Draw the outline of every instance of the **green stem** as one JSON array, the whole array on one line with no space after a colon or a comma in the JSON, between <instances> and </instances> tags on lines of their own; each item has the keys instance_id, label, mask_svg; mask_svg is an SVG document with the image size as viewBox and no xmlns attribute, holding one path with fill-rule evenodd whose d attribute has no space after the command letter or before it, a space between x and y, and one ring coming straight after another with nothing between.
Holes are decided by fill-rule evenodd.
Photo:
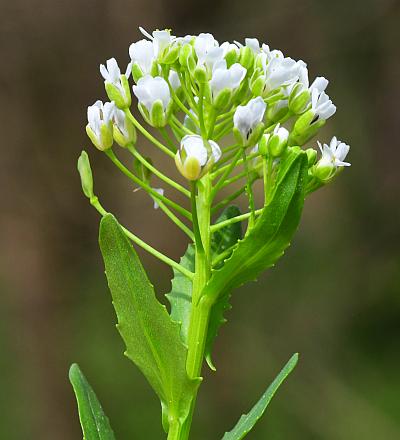
<instances>
[{"instance_id":1,"label":"green stem","mask_svg":"<svg viewBox=\"0 0 400 440\"><path fill-rule=\"evenodd\" d=\"M162 151L166 154L173 158L174 158L175 154L152 135L142 126L132 114L129 109L125 109L125 113L127 116L138 130L149 140Z\"/></svg>"},{"instance_id":2,"label":"green stem","mask_svg":"<svg viewBox=\"0 0 400 440\"><path fill-rule=\"evenodd\" d=\"M251 212L246 213L238 216L227 219L227 220L216 223L210 226L210 230L212 234L213 233L218 230L231 224L233 224L249 218L250 217L254 214L256 216L262 213L263 209L264 208L256 210L253 212L255 213Z\"/></svg>"},{"instance_id":3,"label":"green stem","mask_svg":"<svg viewBox=\"0 0 400 440\"><path fill-rule=\"evenodd\" d=\"M220 209L224 208L227 205L238 197L245 191L245 187L243 187L239 189L232 194L225 198L214 206L211 210L212 215L213 214Z\"/></svg>"},{"instance_id":4,"label":"green stem","mask_svg":"<svg viewBox=\"0 0 400 440\"><path fill-rule=\"evenodd\" d=\"M184 275L190 279L194 279L194 274L176 262L165 255L158 251L148 244L124 227L125 226L120 225L125 235L136 244L140 247L148 252L152 255L173 268L180 272ZM91 205L104 217L107 213L107 212L100 203L96 195L90 199Z\"/></svg>"},{"instance_id":5,"label":"green stem","mask_svg":"<svg viewBox=\"0 0 400 440\"><path fill-rule=\"evenodd\" d=\"M190 192L185 188L181 185L173 180L162 173L149 162L137 151L135 147L132 144L127 147L131 154L136 158L148 169L156 176L161 180L188 197L190 197Z\"/></svg>"},{"instance_id":6,"label":"green stem","mask_svg":"<svg viewBox=\"0 0 400 440\"><path fill-rule=\"evenodd\" d=\"M246 189L249 201L249 206L251 213L251 214L248 225L248 231L254 225L255 219L255 208L254 197L252 189L252 183L246 156L246 155L244 148L242 153L243 157L243 162L245 170L247 177Z\"/></svg>"},{"instance_id":7,"label":"green stem","mask_svg":"<svg viewBox=\"0 0 400 440\"><path fill-rule=\"evenodd\" d=\"M204 121L204 91L205 87L204 83L200 83L199 99L198 106L199 112L199 116L200 128L202 136L205 140L207 134Z\"/></svg>"},{"instance_id":8,"label":"green stem","mask_svg":"<svg viewBox=\"0 0 400 440\"><path fill-rule=\"evenodd\" d=\"M188 337L188 351L186 364L186 368L189 378L196 379L200 377L202 368L210 315L212 304L209 298L202 296L202 292L209 279L211 273L210 242L211 235L210 230L210 209L211 181L209 175L205 175L197 184L198 192L198 204L193 206L192 216L196 218L194 210L196 209L198 216L198 222L201 239L201 245L197 246L197 238L196 241L195 264L195 275L193 279L192 300ZM192 402L189 416L183 427L182 434L180 440L188 440L197 394L197 389L192 398Z\"/></svg>"},{"instance_id":9,"label":"green stem","mask_svg":"<svg viewBox=\"0 0 400 440\"><path fill-rule=\"evenodd\" d=\"M165 127L160 127L159 130L162 136L169 147L175 154L177 150L177 148L173 141L170 137Z\"/></svg>"},{"instance_id":10,"label":"green stem","mask_svg":"<svg viewBox=\"0 0 400 440\"><path fill-rule=\"evenodd\" d=\"M239 150L235 155L232 160L230 164L225 167L225 170L221 177L215 186L212 191L211 198L213 199L223 184L226 179L233 170L235 167L242 154L242 150Z\"/></svg>"},{"instance_id":11,"label":"green stem","mask_svg":"<svg viewBox=\"0 0 400 440\"><path fill-rule=\"evenodd\" d=\"M147 184L142 181L138 178L128 169L120 162L111 149L105 151L106 154L117 167L130 179L136 184L142 188L158 200L160 200L174 209L189 220L193 220L192 219L191 213L184 208L179 205L166 197L160 194L152 188Z\"/></svg>"}]
</instances>

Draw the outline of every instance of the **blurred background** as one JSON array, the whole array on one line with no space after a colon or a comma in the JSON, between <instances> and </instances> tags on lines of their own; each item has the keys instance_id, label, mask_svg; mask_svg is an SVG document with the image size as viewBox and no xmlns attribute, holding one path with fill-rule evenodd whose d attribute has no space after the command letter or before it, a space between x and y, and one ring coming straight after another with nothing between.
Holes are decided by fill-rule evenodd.
<instances>
[{"instance_id":1,"label":"blurred background","mask_svg":"<svg viewBox=\"0 0 400 440\"><path fill-rule=\"evenodd\" d=\"M240 414L249 409L294 351L301 352L298 368L281 389L250 438L258 439L389 440L400 439L400 279L399 236L400 218L399 147L398 143L400 87L399 40L400 1L393 0L279 0L208 0L192 3L180 0L61 0L0 0L0 44L2 59L0 74L0 118L4 129L0 165L0 439L72 440L82 438L74 398L67 376L70 363L78 362L101 399L118 439L163 439L157 398L136 368L123 354L123 344L114 326L115 320L97 242L98 216L82 195L75 162L82 148L88 149L94 170L96 190L107 209L116 213L122 222L159 249L178 259L186 247L185 238L163 218L143 192L133 193L130 183L89 143L84 131L87 105L106 97L97 66L113 55L125 66L129 44L141 38L137 28L172 28L174 34L212 32L221 41L254 36L294 58L306 60L312 77L322 74L331 80L328 92L339 109L320 138L327 142L334 133L351 145L349 159L352 165L337 181L308 198L301 226L287 254L273 270L234 294L228 324L222 328L213 356L218 370L214 375L206 370L193 430L193 440L217 439L236 422ZM169 292L171 274L168 268L141 253L146 268L159 293Z\"/></svg>"}]
</instances>

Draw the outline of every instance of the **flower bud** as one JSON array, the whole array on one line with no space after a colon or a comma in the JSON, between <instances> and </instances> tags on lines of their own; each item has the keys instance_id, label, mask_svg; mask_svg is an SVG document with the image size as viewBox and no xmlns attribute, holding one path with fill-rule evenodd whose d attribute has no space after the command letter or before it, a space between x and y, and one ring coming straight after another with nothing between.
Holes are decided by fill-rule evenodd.
<instances>
[{"instance_id":1,"label":"flower bud","mask_svg":"<svg viewBox=\"0 0 400 440\"><path fill-rule=\"evenodd\" d=\"M83 192L87 198L91 199L94 195L93 190L93 180L91 168L89 158L86 151L82 151L80 156L78 159L77 168L80 175L81 183Z\"/></svg>"},{"instance_id":2,"label":"flower bud","mask_svg":"<svg viewBox=\"0 0 400 440\"><path fill-rule=\"evenodd\" d=\"M243 147L254 146L258 141L261 136L264 129L263 119L266 108L266 104L261 97L257 97L250 100L246 106L238 106L233 117L234 127L234 133L239 142Z\"/></svg>"},{"instance_id":3,"label":"flower bud","mask_svg":"<svg viewBox=\"0 0 400 440\"><path fill-rule=\"evenodd\" d=\"M180 148L176 154L175 159L176 166L181 174L188 180L196 180L206 174L213 164L219 160L221 156L221 151L218 145L213 140L204 141L200 135L187 135L182 138Z\"/></svg>"},{"instance_id":4,"label":"flower bud","mask_svg":"<svg viewBox=\"0 0 400 440\"><path fill-rule=\"evenodd\" d=\"M303 145L313 137L314 137L319 130L327 121L323 119L315 120L315 115L312 109L311 109L299 116L294 125L292 131L290 135L289 143L293 145Z\"/></svg>"},{"instance_id":5,"label":"flower bud","mask_svg":"<svg viewBox=\"0 0 400 440\"><path fill-rule=\"evenodd\" d=\"M286 149L288 141L289 134L288 130L283 127L280 127L280 124L277 124L274 130L268 140L268 149L269 155L275 158L280 157Z\"/></svg>"},{"instance_id":6,"label":"flower bud","mask_svg":"<svg viewBox=\"0 0 400 440\"><path fill-rule=\"evenodd\" d=\"M282 120L287 114L289 110L288 108L288 104L287 100L279 100L279 101L272 105L268 105L267 113L266 115L266 119L271 122L276 123Z\"/></svg>"},{"instance_id":7,"label":"flower bud","mask_svg":"<svg viewBox=\"0 0 400 440\"><path fill-rule=\"evenodd\" d=\"M244 46L240 48L240 50L239 61L242 66L248 70L253 66L254 60L254 52L251 48L247 46Z\"/></svg>"},{"instance_id":8,"label":"flower bud","mask_svg":"<svg viewBox=\"0 0 400 440\"><path fill-rule=\"evenodd\" d=\"M107 61L106 65L100 65L100 71L105 81L105 88L110 101L114 101L117 107L123 109L129 107L131 104L131 95L128 80L131 70L131 62L127 68L126 73L121 75L120 69L115 59L112 58Z\"/></svg>"},{"instance_id":9,"label":"flower bud","mask_svg":"<svg viewBox=\"0 0 400 440\"><path fill-rule=\"evenodd\" d=\"M306 151L308 162L308 166L309 168L313 166L315 164L317 157L317 152L316 150L312 148L308 148Z\"/></svg>"},{"instance_id":10,"label":"flower bud","mask_svg":"<svg viewBox=\"0 0 400 440\"><path fill-rule=\"evenodd\" d=\"M133 124L122 110L115 109L114 115L113 134L114 139L120 147L125 147L136 142L136 130Z\"/></svg>"},{"instance_id":11,"label":"flower bud","mask_svg":"<svg viewBox=\"0 0 400 440\"><path fill-rule=\"evenodd\" d=\"M142 114L149 124L155 127L164 127L168 121L169 113L171 109L171 102L170 90L167 82L161 77L156 77L154 78L148 75L139 80L136 86L133 86L133 91L139 101L139 108Z\"/></svg>"},{"instance_id":12,"label":"flower bud","mask_svg":"<svg viewBox=\"0 0 400 440\"><path fill-rule=\"evenodd\" d=\"M322 181L329 181L338 171L342 167L350 166L350 163L344 161L349 151L350 146L340 141L335 136L330 140L330 144L323 144L323 147L319 141L318 145L322 155L320 159L312 169L312 175Z\"/></svg>"},{"instance_id":13,"label":"flower bud","mask_svg":"<svg viewBox=\"0 0 400 440\"><path fill-rule=\"evenodd\" d=\"M113 142L112 123L112 119L115 109L114 103L108 102L104 104L100 101L96 101L94 105L88 107L87 113L88 117L88 123L86 127L86 131L88 136L97 149L103 151L112 147Z\"/></svg>"},{"instance_id":14,"label":"flower bud","mask_svg":"<svg viewBox=\"0 0 400 440\"><path fill-rule=\"evenodd\" d=\"M234 49L230 49L225 55L225 58L227 65L228 68L234 64L238 62L239 55L239 51Z\"/></svg>"},{"instance_id":15,"label":"flower bud","mask_svg":"<svg viewBox=\"0 0 400 440\"><path fill-rule=\"evenodd\" d=\"M195 71L196 66L196 62L194 56L194 49L192 45L190 44L186 44L181 47L179 54L179 62L181 66L186 68L191 72Z\"/></svg>"},{"instance_id":16,"label":"flower bud","mask_svg":"<svg viewBox=\"0 0 400 440\"><path fill-rule=\"evenodd\" d=\"M299 114L303 113L306 109L308 104L309 104L311 95L308 89L304 87L304 85L300 83L296 83L291 92L289 96L288 105L290 111L295 114Z\"/></svg>"}]
</instances>

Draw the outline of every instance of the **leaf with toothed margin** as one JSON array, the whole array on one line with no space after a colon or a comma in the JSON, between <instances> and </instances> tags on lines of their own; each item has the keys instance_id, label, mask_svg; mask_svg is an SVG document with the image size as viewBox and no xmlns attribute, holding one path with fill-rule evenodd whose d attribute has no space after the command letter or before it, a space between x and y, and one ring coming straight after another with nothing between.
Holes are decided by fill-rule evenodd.
<instances>
[{"instance_id":1,"label":"leaf with toothed margin","mask_svg":"<svg viewBox=\"0 0 400 440\"><path fill-rule=\"evenodd\" d=\"M78 407L79 417L82 429L84 440L116 440L108 419L103 410L93 390L77 364L72 364L69 371L69 378L73 388L76 398Z\"/></svg>"},{"instance_id":2,"label":"leaf with toothed margin","mask_svg":"<svg viewBox=\"0 0 400 440\"><path fill-rule=\"evenodd\" d=\"M283 382L295 367L298 361L298 354L296 353L291 358L284 367L275 379L248 414L242 415L238 422L230 432L226 432L222 439L223 440L241 440L248 434L262 416L274 395Z\"/></svg>"},{"instance_id":3,"label":"leaf with toothed margin","mask_svg":"<svg viewBox=\"0 0 400 440\"><path fill-rule=\"evenodd\" d=\"M191 397L201 380L192 380L187 376L186 369L187 349L181 341L179 325L172 320L165 307L156 299L153 287L150 283L138 257L133 247L126 237L117 221L110 213L102 218L100 226L99 242L105 265L107 278L118 320L118 329L126 345L126 356L134 362L145 376L161 400L163 411L163 428L168 431L168 419L176 419L184 423L190 411Z\"/></svg>"},{"instance_id":4,"label":"leaf with toothed margin","mask_svg":"<svg viewBox=\"0 0 400 440\"><path fill-rule=\"evenodd\" d=\"M181 335L183 342L187 345L188 332L191 308L192 290L192 281L179 272L174 269L174 277L172 281L171 291L166 295L171 305L171 318L181 325ZM215 257L235 245L242 236L242 231L240 222L225 226L215 232L211 238L211 249L212 257ZM180 261L180 264L187 269L194 272L195 268L195 252L194 245L190 244L186 252ZM241 214L240 209L235 206L228 206L222 213L215 223L218 223L237 216ZM210 323L211 327L214 324Z\"/></svg>"},{"instance_id":5,"label":"leaf with toothed margin","mask_svg":"<svg viewBox=\"0 0 400 440\"><path fill-rule=\"evenodd\" d=\"M287 152L278 169L274 191L267 204L257 220L255 225L245 237L237 243L230 258L226 259L222 268L214 270L210 279L203 291L203 295L208 295L215 302L211 311L210 326L206 346L206 359L210 360L211 347L220 325L225 322L223 314L229 307L229 298L232 290L249 281L255 280L259 274L268 268L272 267L281 256L289 245L299 223L304 203L308 164L306 154L299 149L293 148Z\"/></svg>"}]
</instances>

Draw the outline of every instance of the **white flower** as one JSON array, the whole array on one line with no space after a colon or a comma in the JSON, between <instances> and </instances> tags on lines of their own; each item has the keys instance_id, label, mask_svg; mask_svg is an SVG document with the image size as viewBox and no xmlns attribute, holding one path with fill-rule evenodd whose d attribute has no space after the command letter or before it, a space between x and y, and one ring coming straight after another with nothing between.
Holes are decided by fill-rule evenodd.
<instances>
[{"instance_id":1,"label":"white flower","mask_svg":"<svg viewBox=\"0 0 400 440\"><path fill-rule=\"evenodd\" d=\"M285 58L284 57L283 53L279 50L273 49L275 50L270 50L269 46L263 43L261 51L264 57L264 54L267 62L268 62L275 58L281 59Z\"/></svg>"},{"instance_id":2,"label":"white flower","mask_svg":"<svg viewBox=\"0 0 400 440\"><path fill-rule=\"evenodd\" d=\"M240 48L244 47L249 47L255 54L259 54L261 51L259 40L255 38L245 38L245 45L244 45L237 41L235 41L236 45Z\"/></svg>"},{"instance_id":3,"label":"white flower","mask_svg":"<svg viewBox=\"0 0 400 440\"><path fill-rule=\"evenodd\" d=\"M107 60L106 65L102 64L100 66L100 72L103 77L105 81L106 87L110 100L114 100L118 106L126 107L130 106L131 100L127 79L131 73L132 63L128 64L125 74L125 78L122 78L120 69L117 62L115 58L110 58L112 59Z\"/></svg>"},{"instance_id":4,"label":"white flower","mask_svg":"<svg viewBox=\"0 0 400 440\"><path fill-rule=\"evenodd\" d=\"M247 142L251 136L252 132L258 124L262 122L266 108L266 104L261 97L257 97L250 100L247 105L243 106L238 106L234 114L233 121L236 128L240 133L244 141Z\"/></svg>"},{"instance_id":5,"label":"white flower","mask_svg":"<svg viewBox=\"0 0 400 440\"><path fill-rule=\"evenodd\" d=\"M115 110L115 106L113 102L106 102L104 105L102 101L98 100L93 105L88 107L87 112L88 124L86 128L87 133L93 143L98 149L103 150L110 148L113 142L112 131L112 120Z\"/></svg>"},{"instance_id":6,"label":"white flower","mask_svg":"<svg viewBox=\"0 0 400 440\"><path fill-rule=\"evenodd\" d=\"M113 120L114 124L113 129L113 133L114 139L120 146L125 147L129 144L136 142L136 132L135 128L132 123L127 117L124 111L117 108L115 108L113 116Z\"/></svg>"},{"instance_id":7,"label":"white flower","mask_svg":"<svg viewBox=\"0 0 400 440\"><path fill-rule=\"evenodd\" d=\"M154 54L156 58L165 51L164 50L177 38L171 35L170 30L157 30L152 32L152 34L148 33L143 27L139 27L140 32L145 36L149 38L153 42Z\"/></svg>"},{"instance_id":8,"label":"white flower","mask_svg":"<svg viewBox=\"0 0 400 440\"><path fill-rule=\"evenodd\" d=\"M169 87L167 82L163 78L158 76L153 78L149 75L147 75L141 78L140 78L136 86L133 86L133 91L136 96L141 104L150 112L155 101L161 100L164 110L165 111L171 99Z\"/></svg>"},{"instance_id":9,"label":"white flower","mask_svg":"<svg viewBox=\"0 0 400 440\"><path fill-rule=\"evenodd\" d=\"M299 77L302 66L301 62L297 62L291 58L287 58L273 57L266 65L266 57L264 57L263 62L263 66L266 77L265 88L267 92L275 90L281 87L286 86L297 81Z\"/></svg>"},{"instance_id":10,"label":"white flower","mask_svg":"<svg viewBox=\"0 0 400 440\"><path fill-rule=\"evenodd\" d=\"M169 72L168 79L169 83L171 86L173 90L177 90L180 86L181 88L181 83L178 75L176 71L172 69Z\"/></svg>"},{"instance_id":11,"label":"white flower","mask_svg":"<svg viewBox=\"0 0 400 440\"><path fill-rule=\"evenodd\" d=\"M317 88L313 88L311 92L311 107L314 114L317 118L326 120L333 115L336 111L336 107L329 98L329 97L324 91L320 92Z\"/></svg>"},{"instance_id":12,"label":"white flower","mask_svg":"<svg viewBox=\"0 0 400 440\"><path fill-rule=\"evenodd\" d=\"M233 91L239 87L242 81L246 75L247 70L242 66L238 63L233 64L228 70L226 62L224 59L217 62L214 66L212 74L212 78L210 81L210 86L213 97L215 98L221 90L226 89Z\"/></svg>"},{"instance_id":13,"label":"white flower","mask_svg":"<svg viewBox=\"0 0 400 440\"><path fill-rule=\"evenodd\" d=\"M131 44L129 50L129 54L131 58L133 64L137 64L141 71L143 75L150 74L152 67L154 60L155 62L156 56L155 58L153 43L150 41L144 39Z\"/></svg>"},{"instance_id":14,"label":"white flower","mask_svg":"<svg viewBox=\"0 0 400 440\"><path fill-rule=\"evenodd\" d=\"M235 44L229 42L225 42L220 45L220 46L223 50L223 56L232 51L233 51L237 54L239 54L239 47Z\"/></svg>"},{"instance_id":15,"label":"white flower","mask_svg":"<svg viewBox=\"0 0 400 440\"><path fill-rule=\"evenodd\" d=\"M112 58L106 61L106 65L102 64L100 66L100 72L104 79L106 81L118 86L120 85L121 73L120 69L117 62L115 58ZM129 63L126 70L125 75L128 78L131 72L131 63Z\"/></svg>"},{"instance_id":16,"label":"white flower","mask_svg":"<svg viewBox=\"0 0 400 440\"><path fill-rule=\"evenodd\" d=\"M217 143L211 140L206 141L208 145L206 146L202 137L198 135L187 135L182 138L180 148L175 157L176 166L183 176L189 180L196 180L207 172L210 167L220 159L221 155L221 151Z\"/></svg>"},{"instance_id":17,"label":"white flower","mask_svg":"<svg viewBox=\"0 0 400 440\"><path fill-rule=\"evenodd\" d=\"M329 145L325 144L322 145L318 140L318 145L321 152L322 156L317 165L318 168L327 167L339 167L350 166L351 164L347 162L343 162L349 152L350 146L345 143L340 141L334 136L331 140Z\"/></svg>"},{"instance_id":18,"label":"white flower","mask_svg":"<svg viewBox=\"0 0 400 440\"><path fill-rule=\"evenodd\" d=\"M202 33L197 36L195 40L194 47L198 60L198 64L204 64L206 59L207 55L215 49L219 49L219 44L212 34L208 33Z\"/></svg>"}]
</instances>

